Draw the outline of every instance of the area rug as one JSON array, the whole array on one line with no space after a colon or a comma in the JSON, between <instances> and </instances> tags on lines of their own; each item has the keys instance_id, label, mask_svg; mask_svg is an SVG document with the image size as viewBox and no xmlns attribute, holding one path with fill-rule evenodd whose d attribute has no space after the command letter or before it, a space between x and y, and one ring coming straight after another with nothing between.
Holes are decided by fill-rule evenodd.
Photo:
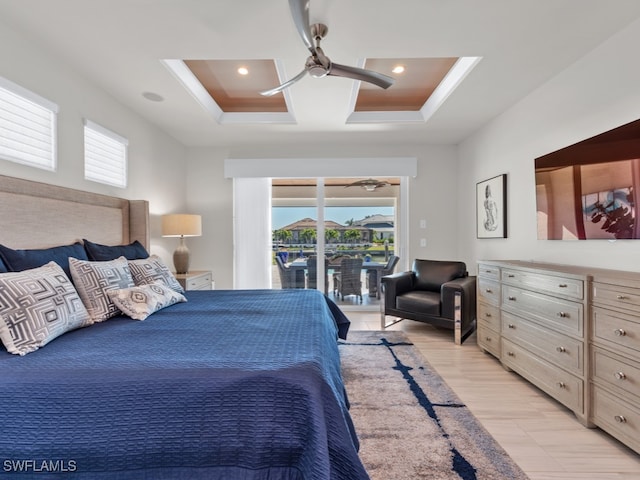
<instances>
[{"instance_id":1,"label":"area rug","mask_svg":"<svg viewBox=\"0 0 640 480\"><path fill-rule=\"evenodd\" d=\"M350 410L360 442L360 456L372 480L412 480L431 479L496 480L500 479L523 480L528 478L499 445L427 362L403 332L351 331L348 335L348 340L340 342L342 370L350 405Z\"/></svg>"}]
</instances>

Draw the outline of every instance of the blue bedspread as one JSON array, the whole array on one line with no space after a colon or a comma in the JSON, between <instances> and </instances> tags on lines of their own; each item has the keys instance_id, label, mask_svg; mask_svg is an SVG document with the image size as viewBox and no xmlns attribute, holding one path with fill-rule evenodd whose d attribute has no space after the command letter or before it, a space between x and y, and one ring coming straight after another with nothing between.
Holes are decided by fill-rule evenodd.
<instances>
[{"instance_id":1,"label":"blue bedspread","mask_svg":"<svg viewBox=\"0 0 640 480\"><path fill-rule=\"evenodd\" d=\"M358 443L348 411L346 396L341 377L337 338L338 329L328 300L319 292L307 290L188 291L188 302L163 309L141 322L122 316L63 335L39 350L21 358L0 350L0 479L9 474L18 478L121 479L218 479L233 480L368 479L357 453ZM349 323L342 317L343 334Z\"/></svg>"}]
</instances>

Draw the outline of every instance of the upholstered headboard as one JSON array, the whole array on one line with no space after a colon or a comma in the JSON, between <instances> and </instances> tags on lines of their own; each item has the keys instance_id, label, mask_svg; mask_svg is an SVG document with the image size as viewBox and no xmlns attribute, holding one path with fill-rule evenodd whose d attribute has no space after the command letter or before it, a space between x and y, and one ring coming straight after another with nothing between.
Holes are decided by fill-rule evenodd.
<instances>
[{"instance_id":1,"label":"upholstered headboard","mask_svg":"<svg viewBox=\"0 0 640 480\"><path fill-rule=\"evenodd\" d=\"M143 200L129 200L0 175L0 243L15 249L47 248L54 246L71 244L84 238L100 244L109 245L127 244L137 240L149 249L149 214L148 202Z\"/></svg>"}]
</instances>

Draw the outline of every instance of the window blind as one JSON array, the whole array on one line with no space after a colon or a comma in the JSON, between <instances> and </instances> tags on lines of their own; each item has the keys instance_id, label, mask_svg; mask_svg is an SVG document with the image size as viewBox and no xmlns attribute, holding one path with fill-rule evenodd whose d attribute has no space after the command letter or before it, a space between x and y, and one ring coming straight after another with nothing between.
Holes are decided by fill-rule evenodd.
<instances>
[{"instance_id":1,"label":"window blind","mask_svg":"<svg viewBox=\"0 0 640 480\"><path fill-rule=\"evenodd\" d=\"M84 133L85 173L85 179L123 188L127 186L127 154L128 140L89 120L85 120Z\"/></svg>"},{"instance_id":2,"label":"window blind","mask_svg":"<svg viewBox=\"0 0 640 480\"><path fill-rule=\"evenodd\" d=\"M0 158L19 163L52 171L56 169L57 152L56 137L58 105L0 76Z\"/></svg>"}]
</instances>

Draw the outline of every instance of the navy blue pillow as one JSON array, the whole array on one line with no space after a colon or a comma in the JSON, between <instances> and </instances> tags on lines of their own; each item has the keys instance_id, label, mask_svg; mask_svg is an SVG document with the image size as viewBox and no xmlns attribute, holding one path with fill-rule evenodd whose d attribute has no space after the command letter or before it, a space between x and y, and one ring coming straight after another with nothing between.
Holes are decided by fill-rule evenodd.
<instances>
[{"instance_id":1,"label":"navy blue pillow","mask_svg":"<svg viewBox=\"0 0 640 480\"><path fill-rule=\"evenodd\" d=\"M82 244L78 242L72 245L52 247L45 249L33 249L15 250L0 244L0 257L4 262L9 271L17 272L42 266L52 261L56 262L65 272L70 279L70 274L68 257L73 257L82 260L88 260L85 250Z\"/></svg>"},{"instance_id":2,"label":"navy blue pillow","mask_svg":"<svg viewBox=\"0 0 640 480\"><path fill-rule=\"evenodd\" d=\"M116 259L123 256L128 260L144 259L149 257L149 254L143 245L137 240L128 245L107 246L91 242L83 238L84 246L89 258L92 261L108 261Z\"/></svg>"}]
</instances>

